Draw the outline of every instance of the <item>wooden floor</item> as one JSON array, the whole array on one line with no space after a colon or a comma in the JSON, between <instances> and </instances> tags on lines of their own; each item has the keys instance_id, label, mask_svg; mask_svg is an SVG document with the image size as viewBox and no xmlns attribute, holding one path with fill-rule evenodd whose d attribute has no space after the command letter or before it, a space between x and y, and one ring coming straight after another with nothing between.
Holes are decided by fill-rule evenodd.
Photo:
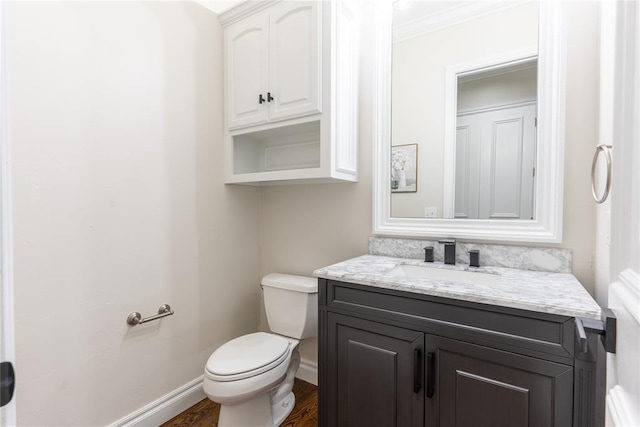
<instances>
[{"instance_id":1,"label":"wooden floor","mask_svg":"<svg viewBox=\"0 0 640 427\"><path fill-rule=\"evenodd\" d=\"M317 426L317 387L311 384L295 378L293 390L296 400L295 406L292 412L282 425L284 427L313 427ZM220 405L208 399L205 399L162 425L161 427L217 427Z\"/></svg>"}]
</instances>

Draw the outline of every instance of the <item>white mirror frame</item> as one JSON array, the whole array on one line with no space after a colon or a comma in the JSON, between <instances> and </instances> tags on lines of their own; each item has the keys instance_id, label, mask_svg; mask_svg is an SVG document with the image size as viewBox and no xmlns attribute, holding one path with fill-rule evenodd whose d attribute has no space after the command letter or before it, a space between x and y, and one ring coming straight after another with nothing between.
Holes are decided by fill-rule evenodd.
<instances>
[{"instance_id":1,"label":"white mirror frame","mask_svg":"<svg viewBox=\"0 0 640 427\"><path fill-rule=\"evenodd\" d=\"M562 242L564 158L565 74L564 60L565 48L563 25L563 1L539 1L538 91L538 113L535 206L534 220L487 220L412 218L391 217L390 159L391 143L391 83L392 61L392 0L375 1L375 35L373 132L373 234L378 235L440 238L447 237L469 240L556 243Z\"/></svg>"}]
</instances>

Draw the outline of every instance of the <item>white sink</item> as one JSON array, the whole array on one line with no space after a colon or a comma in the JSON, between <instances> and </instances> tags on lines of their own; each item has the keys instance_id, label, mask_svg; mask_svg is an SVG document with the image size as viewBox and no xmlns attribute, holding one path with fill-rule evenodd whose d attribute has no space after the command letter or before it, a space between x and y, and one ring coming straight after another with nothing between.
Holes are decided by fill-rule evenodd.
<instances>
[{"instance_id":1,"label":"white sink","mask_svg":"<svg viewBox=\"0 0 640 427\"><path fill-rule=\"evenodd\" d=\"M455 282L473 284L499 284L503 281L499 275L482 272L476 272L436 268L425 266L416 265L400 264L388 271L385 275L397 277L401 276L415 278L423 278L433 280L438 280L450 282Z\"/></svg>"}]
</instances>

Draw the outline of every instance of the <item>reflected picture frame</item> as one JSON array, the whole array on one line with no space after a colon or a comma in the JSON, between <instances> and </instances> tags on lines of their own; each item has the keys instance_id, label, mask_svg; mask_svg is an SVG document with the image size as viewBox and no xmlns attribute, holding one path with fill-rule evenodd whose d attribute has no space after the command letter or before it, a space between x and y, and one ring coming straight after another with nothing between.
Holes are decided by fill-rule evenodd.
<instances>
[{"instance_id":1,"label":"reflected picture frame","mask_svg":"<svg viewBox=\"0 0 640 427\"><path fill-rule=\"evenodd\" d=\"M418 143L410 144L396 145L391 147L391 193L417 193L418 147Z\"/></svg>"}]
</instances>

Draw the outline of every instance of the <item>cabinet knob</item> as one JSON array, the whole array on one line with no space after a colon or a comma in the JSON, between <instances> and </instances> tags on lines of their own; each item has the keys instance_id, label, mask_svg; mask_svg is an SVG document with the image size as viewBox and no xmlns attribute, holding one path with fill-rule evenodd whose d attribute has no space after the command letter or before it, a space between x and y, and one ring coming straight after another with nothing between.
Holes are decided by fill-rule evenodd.
<instances>
[{"instance_id":1,"label":"cabinet knob","mask_svg":"<svg viewBox=\"0 0 640 427\"><path fill-rule=\"evenodd\" d=\"M261 93L260 95L259 93L259 104L261 104L265 102L266 102L266 101Z\"/></svg>"},{"instance_id":2,"label":"cabinet knob","mask_svg":"<svg viewBox=\"0 0 640 427\"><path fill-rule=\"evenodd\" d=\"M272 97L270 92L268 92L267 95L267 101L270 102L274 100L274 98Z\"/></svg>"}]
</instances>

